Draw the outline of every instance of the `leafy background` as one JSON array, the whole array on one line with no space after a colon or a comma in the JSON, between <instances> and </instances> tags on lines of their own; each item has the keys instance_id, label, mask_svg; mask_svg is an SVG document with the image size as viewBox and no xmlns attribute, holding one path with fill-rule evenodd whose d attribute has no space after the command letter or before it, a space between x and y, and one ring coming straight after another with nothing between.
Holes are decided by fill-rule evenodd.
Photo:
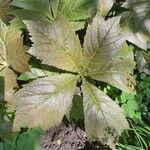
<instances>
[{"instance_id":1,"label":"leafy background","mask_svg":"<svg viewBox=\"0 0 150 150\"><path fill-rule=\"evenodd\" d=\"M73 30L78 32L82 44L82 39L88 23L93 21L89 18L95 14L95 5L92 0L72 1L68 2L67 0L43 1L28 1L28 0L19 2L18 0L0 0L0 17L4 23L0 22L2 28L6 29L0 33L2 40L5 35L4 44L9 51L7 54L1 54L5 59L5 63L0 66L1 74L9 84L4 84L13 86L5 87L7 89L11 89L5 97L5 99L9 98L10 93L14 92L17 88L30 81L39 77L55 75L66 72L40 63L41 62L26 54L27 50L32 43L29 39L30 36L27 31L25 24L20 20L36 20L50 22L56 17L57 12L63 14L72 24ZM150 98L150 76L149 78L150 71L149 67L150 61L149 49L150 47L149 43L150 29L150 1L141 0L137 1L135 0L123 2L125 1L116 1L111 0L107 1L103 0L104 1L98 1L98 12L106 19L122 15L120 24L124 33L128 36L128 45L130 45L133 50L136 63L136 67L134 71L134 76L136 80L137 84L136 88L137 94L130 94L119 90L109 85L97 81L95 84L99 89L107 94L117 103L118 103L123 110L128 120L130 126L129 130L125 130L117 144L117 149L134 150L146 150L150 149L150 112L149 108ZM10 136L12 123L15 117L13 113L6 111L6 106L2 100L4 100L4 95L0 94L1 98L0 104L1 108L1 113L0 133L1 139L0 148L8 150L20 149L38 149L40 136L44 133L40 128L31 129L22 129L19 133L17 132ZM84 117L81 110L80 115L76 115L77 109L83 110L81 103L76 103L77 106L71 110L70 122L76 122ZM14 49L19 54L21 54L20 59L13 53ZM0 89L4 93L4 86L1 83ZM4 78L0 78L0 83L4 82ZM73 99L80 99L81 97L77 96ZM30 57L29 66L27 62ZM70 67L68 71L73 71ZM17 65L16 60L21 66ZM17 79L18 85L16 83L16 75ZM76 30L83 29L80 31ZM24 37L21 36L23 33Z\"/></svg>"}]
</instances>

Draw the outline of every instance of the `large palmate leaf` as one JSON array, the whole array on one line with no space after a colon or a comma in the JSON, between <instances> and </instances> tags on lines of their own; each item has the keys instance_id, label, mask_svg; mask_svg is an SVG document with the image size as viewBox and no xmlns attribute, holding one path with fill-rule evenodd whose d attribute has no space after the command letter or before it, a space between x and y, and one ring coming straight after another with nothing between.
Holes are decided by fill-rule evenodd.
<instances>
[{"instance_id":1,"label":"large palmate leaf","mask_svg":"<svg viewBox=\"0 0 150 150\"><path fill-rule=\"evenodd\" d=\"M91 17L92 11L92 10L94 7L96 3L96 0L60 0L59 9L60 12L66 17L70 20L74 21L77 20L81 20L86 19L90 17Z\"/></svg>"},{"instance_id":2,"label":"large palmate leaf","mask_svg":"<svg viewBox=\"0 0 150 150\"><path fill-rule=\"evenodd\" d=\"M23 19L27 19L31 20L30 19L34 20L38 21L36 20L48 21L52 20L56 17L59 3L59 0L41 0L43 1L39 0L13 0L11 4L12 5L23 9L16 9L12 12L21 18Z\"/></svg>"},{"instance_id":3,"label":"large palmate leaf","mask_svg":"<svg viewBox=\"0 0 150 150\"><path fill-rule=\"evenodd\" d=\"M30 39L33 41L33 45L28 52L39 59L43 61L41 62L44 64L50 65L64 70L75 72L79 71L79 68L82 62L82 51L79 40L78 39L74 32L74 27L71 25L69 23L66 19L61 16L59 16L53 21L49 23L40 22L42 23L40 23L28 21L25 22L32 38Z\"/></svg>"},{"instance_id":4,"label":"large palmate leaf","mask_svg":"<svg viewBox=\"0 0 150 150\"><path fill-rule=\"evenodd\" d=\"M92 140L100 140L105 146L105 144L109 145L112 149L115 149L115 143L117 142L118 138L118 137L124 129L128 128L128 124L122 111L120 107L104 93L86 81L84 79L83 86L83 103L84 107L85 123L85 128L88 138Z\"/></svg>"},{"instance_id":5,"label":"large palmate leaf","mask_svg":"<svg viewBox=\"0 0 150 150\"><path fill-rule=\"evenodd\" d=\"M7 22L9 19L8 14L9 16L10 9L9 4L10 6L10 0L0 0L0 18L5 22Z\"/></svg>"},{"instance_id":6,"label":"large palmate leaf","mask_svg":"<svg viewBox=\"0 0 150 150\"><path fill-rule=\"evenodd\" d=\"M112 7L115 2L115 0L99 0L98 3L98 11L99 11L101 15L105 17Z\"/></svg>"},{"instance_id":7,"label":"large palmate leaf","mask_svg":"<svg viewBox=\"0 0 150 150\"><path fill-rule=\"evenodd\" d=\"M41 78L34 81L28 84L24 85L24 87L15 94L13 98L9 100L8 107L12 110L16 110L14 124L13 128L15 131L20 129L20 127L30 127L30 128L38 126L42 127L42 129L46 130L57 125L61 123L62 119L65 114L69 109L72 102L72 99L75 92L75 89L78 76L76 76L69 74L61 74L54 76Z\"/></svg>"},{"instance_id":8,"label":"large palmate leaf","mask_svg":"<svg viewBox=\"0 0 150 150\"><path fill-rule=\"evenodd\" d=\"M134 67L134 63L132 59L134 59L127 56L132 52L128 51L128 47L127 45L123 46L123 51L121 48L123 44L124 42L125 44L125 39L119 30L119 18L113 18L106 21L99 15L97 15L92 24L88 27L86 37L85 35L84 50L84 61L83 59L84 64L83 69L84 67L84 75L87 76L91 77L97 80L106 82L120 89L128 92L132 92L133 88L134 81L131 75L130 76L131 71ZM127 54L124 54L124 50L125 52Z\"/></svg>"}]
</instances>

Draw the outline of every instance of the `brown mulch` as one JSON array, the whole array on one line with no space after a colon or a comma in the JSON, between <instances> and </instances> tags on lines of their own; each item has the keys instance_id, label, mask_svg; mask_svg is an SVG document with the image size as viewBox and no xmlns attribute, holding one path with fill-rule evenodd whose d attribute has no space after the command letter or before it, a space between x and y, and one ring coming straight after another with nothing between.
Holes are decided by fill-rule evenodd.
<instances>
[{"instance_id":1,"label":"brown mulch","mask_svg":"<svg viewBox=\"0 0 150 150\"><path fill-rule=\"evenodd\" d=\"M41 136L40 150L110 150L107 146L103 146L100 142L96 142L90 143L86 140L86 136L84 131L78 127L77 126L73 126L67 123L63 123L56 127L55 127L51 129L42 137Z\"/></svg>"}]
</instances>

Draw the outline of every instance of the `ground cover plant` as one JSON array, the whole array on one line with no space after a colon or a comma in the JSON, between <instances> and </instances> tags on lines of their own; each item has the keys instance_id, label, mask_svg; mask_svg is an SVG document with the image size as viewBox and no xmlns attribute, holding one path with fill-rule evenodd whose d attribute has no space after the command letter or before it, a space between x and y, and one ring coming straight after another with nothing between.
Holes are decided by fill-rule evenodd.
<instances>
[{"instance_id":1,"label":"ground cover plant","mask_svg":"<svg viewBox=\"0 0 150 150\"><path fill-rule=\"evenodd\" d=\"M150 62L150 4L149 0L127 0L125 1L105 0L13 0L0 0L0 108L0 149L7 149L17 150L26 149L40 149L40 136L49 129L58 126L62 123L64 116L71 123L76 124L80 120L83 124L86 138L90 142L99 142L103 145L106 145L112 149L136 149L145 150L150 148L149 140L150 130L148 124L150 123L149 108L148 108L150 97L150 70L149 66Z\"/></svg>"}]
</instances>

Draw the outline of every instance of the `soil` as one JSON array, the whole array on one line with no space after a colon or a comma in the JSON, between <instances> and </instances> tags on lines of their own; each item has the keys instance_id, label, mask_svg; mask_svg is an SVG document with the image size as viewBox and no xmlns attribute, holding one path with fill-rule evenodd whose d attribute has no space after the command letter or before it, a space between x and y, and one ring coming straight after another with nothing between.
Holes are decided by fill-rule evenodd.
<instances>
[{"instance_id":1,"label":"soil","mask_svg":"<svg viewBox=\"0 0 150 150\"><path fill-rule=\"evenodd\" d=\"M56 127L55 127L49 130L45 135L41 137L40 150L109 150L111 149L106 146L103 146L100 142L96 142L90 143L87 141L85 132L84 132L79 126L71 125L68 123L63 123Z\"/></svg>"}]
</instances>

